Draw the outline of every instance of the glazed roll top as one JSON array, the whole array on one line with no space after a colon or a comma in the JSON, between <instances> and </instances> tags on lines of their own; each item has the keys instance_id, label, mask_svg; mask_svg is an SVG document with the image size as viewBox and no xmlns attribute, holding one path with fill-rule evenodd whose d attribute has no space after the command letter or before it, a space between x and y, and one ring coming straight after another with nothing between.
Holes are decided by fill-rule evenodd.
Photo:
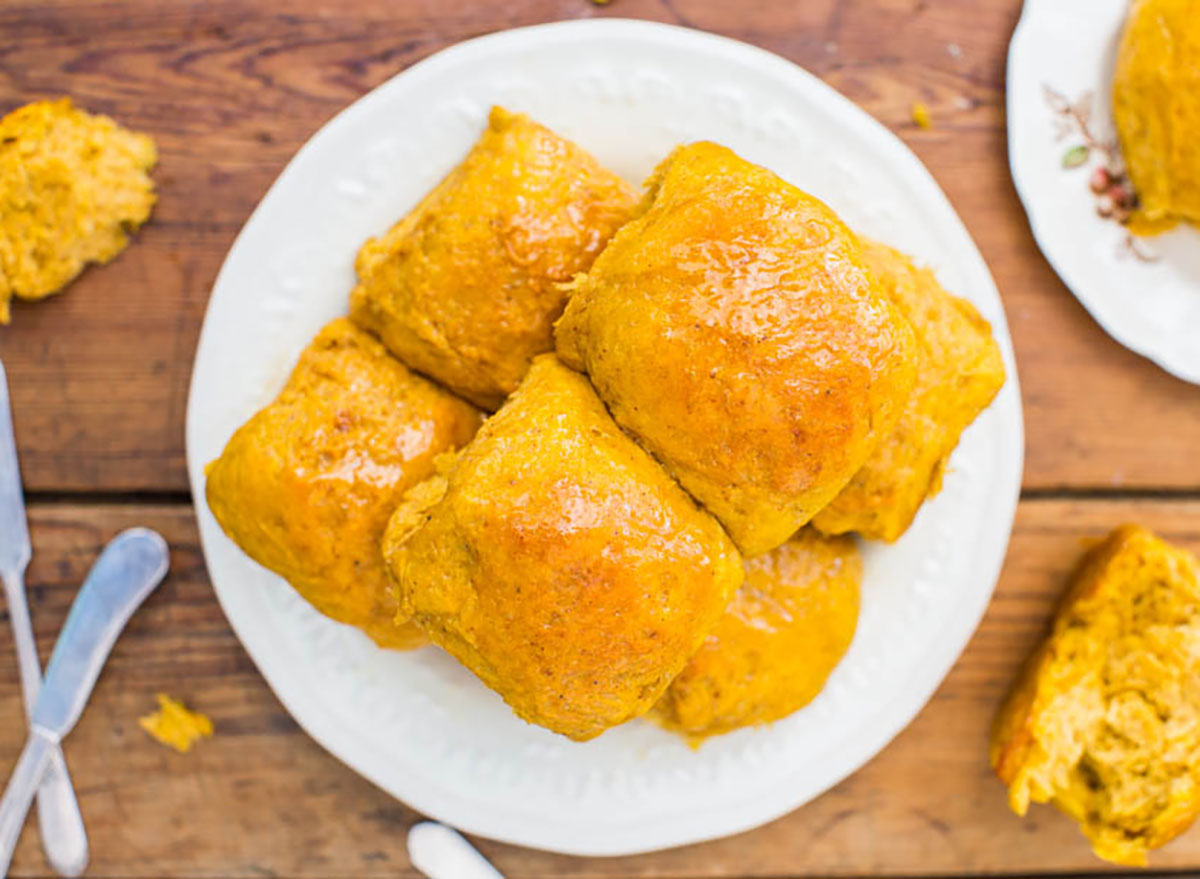
<instances>
[{"instance_id":1,"label":"glazed roll top","mask_svg":"<svg viewBox=\"0 0 1200 879\"><path fill-rule=\"evenodd\" d=\"M405 615L503 697L520 717L580 741L648 711L714 626L743 577L740 556L716 520L701 510L646 452L618 428L585 378L546 355L537 358L520 387L458 456L441 464L442 474L410 491L389 524L383 548Z\"/></svg>"},{"instance_id":2,"label":"glazed roll top","mask_svg":"<svg viewBox=\"0 0 1200 879\"><path fill-rule=\"evenodd\" d=\"M434 457L469 442L480 422L478 410L398 363L376 339L342 318L329 323L304 350L279 396L234 433L220 457L208 466L206 492L209 506L222 528L251 558L285 578L306 600L331 618L361 629L383 647L406 648L425 642L418 629L397 622L398 607L385 572L379 544L387 521L406 489L434 473Z\"/></svg>"},{"instance_id":3,"label":"glazed roll top","mask_svg":"<svg viewBox=\"0 0 1200 879\"><path fill-rule=\"evenodd\" d=\"M825 204L715 143L698 143L675 150L652 177L644 213L621 229L586 274L580 278L556 331L557 351L568 365L586 372L618 423L636 437L727 530L744 554L753 555L779 546L834 498L893 427L914 383L914 344L911 329L868 270L858 239Z\"/></svg>"},{"instance_id":4,"label":"glazed roll top","mask_svg":"<svg viewBox=\"0 0 1200 879\"><path fill-rule=\"evenodd\" d=\"M486 130L465 159L411 212L382 237L366 242L357 259L358 284L351 294L351 318L380 337L393 354L412 368L438 380L452 391L488 409L495 409L518 384L534 355L553 349L552 327L566 303L565 282L589 267L615 230L628 219L638 200L632 188L582 149L525 116L493 108Z\"/></svg>"}]
</instances>

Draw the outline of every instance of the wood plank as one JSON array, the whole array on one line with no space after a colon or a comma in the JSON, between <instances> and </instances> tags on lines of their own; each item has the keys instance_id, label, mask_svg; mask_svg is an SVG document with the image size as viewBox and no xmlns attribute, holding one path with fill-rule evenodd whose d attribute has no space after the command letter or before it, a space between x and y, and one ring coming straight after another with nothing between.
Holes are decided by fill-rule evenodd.
<instances>
[{"instance_id":1,"label":"wood plank","mask_svg":"<svg viewBox=\"0 0 1200 879\"><path fill-rule=\"evenodd\" d=\"M930 166L975 235L1005 297L1021 367L1028 427L1027 485L1034 488L1133 486L1171 488L1200 486L1200 390L1177 381L1107 339L1038 256L1007 174L1003 127L1004 58L1021 0L875 0L725 3L720 0L620 0L602 9L585 0L425 3L224 0L201 4L172 0L128 0L120 4L82 0L8 0L0 5L0 109L60 92L154 134L162 147L160 207L135 246L110 267L89 271L64 297L16 309L14 325L0 331L0 349L14 385L19 437L29 486L35 490L184 490L183 428L190 363L207 296L225 251L260 195L307 136L341 107L421 57L463 38L507 27L571 17L611 15L662 20L708 29L764 46L809 68L897 131ZM936 127L920 132L908 118L912 101L929 103Z\"/></svg>"},{"instance_id":2,"label":"wood plank","mask_svg":"<svg viewBox=\"0 0 1200 879\"><path fill-rule=\"evenodd\" d=\"M67 751L93 843L93 875L118 877L413 876L404 852L404 833L417 816L335 761L306 737L275 700L228 629L207 582L190 509L184 506L55 505L40 505L32 511L35 557L29 581L39 643L48 651L81 578L104 541L121 528L140 523L160 529L172 544L172 573L123 636ZM918 720L867 767L820 799L771 825L731 839L645 856L612 860L566 858L480 840L480 846L510 877L598 879L621 877L755 877L1104 871L1069 821L1043 806L1022 822L1007 811L1003 790L986 766L985 741L991 714L1024 656L1041 636L1050 608L1086 537L1099 536L1124 520L1137 520L1196 550L1200 550L1200 501L1033 501L1022 504L1006 569L989 614L961 661ZM174 694L213 716L218 734L184 757L150 741L135 725L158 691ZM7 627L0 627L0 772L6 775L22 741L21 708ZM1195 830L1153 858L1157 868L1200 867L1200 830ZM26 829L12 875L47 876L32 828Z\"/></svg>"}]
</instances>

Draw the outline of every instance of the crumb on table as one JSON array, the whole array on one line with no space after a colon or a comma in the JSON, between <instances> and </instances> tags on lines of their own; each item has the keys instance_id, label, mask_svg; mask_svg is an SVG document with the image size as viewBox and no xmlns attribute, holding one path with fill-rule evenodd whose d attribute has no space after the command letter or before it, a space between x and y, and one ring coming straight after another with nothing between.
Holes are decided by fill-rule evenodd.
<instances>
[{"instance_id":1,"label":"crumb on table","mask_svg":"<svg viewBox=\"0 0 1200 879\"><path fill-rule=\"evenodd\" d=\"M162 694L157 694L159 709L155 712L139 719L139 726L157 741L182 753L187 753L195 742L203 738L212 737L214 729L211 720L201 713L190 711L182 703Z\"/></svg>"},{"instance_id":2,"label":"crumb on table","mask_svg":"<svg viewBox=\"0 0 1200 879\"><path fill-rule=\"evenodd\" d=\"M922 102L913 102L911 110L911 116L914 123L923 130L927 130L932 128L932 119L930 111L927 105Z\"/></svg>"}]
</instances>

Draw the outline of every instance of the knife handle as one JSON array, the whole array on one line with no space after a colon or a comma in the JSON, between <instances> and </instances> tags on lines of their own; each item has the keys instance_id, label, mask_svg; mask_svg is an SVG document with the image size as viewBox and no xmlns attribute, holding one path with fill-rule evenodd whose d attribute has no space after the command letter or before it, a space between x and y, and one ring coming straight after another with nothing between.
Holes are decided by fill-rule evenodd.
<instances>
[{"instance_id":1,"label":"knife handle","mask_svg":"<svg viewBox=\"0 0 1200 879\"><path fill-rule=\"evenodd\" d=\"M7 877L12 857L33 798L53 752L58 746L56 742L32 729L29 737L13 772L0 803L0 877Z\"/></svg>"},{"instance_id":2,"label":"knife handle","mask_svg":"<svg viewBox=\"0 0 1200 879\"><path fill-rule=\"evenodd\" d=\"M51 752L49 765L38 792L38 816L39 830L46 859L58 875L68 877L79 876L86 867L89 855L87 834L80 809L60 747L53 747ZM18 660L22 688L27 714L31 714L41 683L40 664L26 600L24 578L17 573L2 574Z\"/></svg>"},{"instance_id":3,"label":"knife handle","mask_svg":"<svg viewBox=\"0 0 1200 879\"><path fill-rule=\"evenodd\" d=\"M48 764L37 793L37 814L43 850L50 865L60 877L78 877L85 871L89 858L89 845L83 818L77 798L72 786L61 747L55 746L50 749Z\"/></svg>"}]
</instances>

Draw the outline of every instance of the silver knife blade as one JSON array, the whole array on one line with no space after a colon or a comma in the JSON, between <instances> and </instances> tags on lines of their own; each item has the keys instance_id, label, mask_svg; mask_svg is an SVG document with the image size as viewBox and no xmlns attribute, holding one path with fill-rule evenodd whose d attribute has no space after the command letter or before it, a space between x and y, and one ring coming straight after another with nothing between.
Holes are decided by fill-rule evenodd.
<instances>
[{"instance_id":1,"label":"silver knife blade","mask_svg":"<svg viewBox=\"0 0 1200 879\"><path fill-rule=\"evenodd\" d=\"M70 611L46 670L41 690L31 718L34 727L57 739L64 737L76 723L116 639L133 613L164 577L169 561L167 545L160 535L148 529L134 528L123 532L109 543L93 566Z\"/></svg>"},{"instance_id":2,"label":"silver knife blade","mask_svg":"<svg viewBox=\"0 0 1200 879\"><path fill-rule=\"evenodd\" d=\"M24 572L31 558L31 546L26 517L23 492L11 413L7 377L2 363L0 363L0 572L11 575L18 575Z\"/></svg>"}]
</instances>

